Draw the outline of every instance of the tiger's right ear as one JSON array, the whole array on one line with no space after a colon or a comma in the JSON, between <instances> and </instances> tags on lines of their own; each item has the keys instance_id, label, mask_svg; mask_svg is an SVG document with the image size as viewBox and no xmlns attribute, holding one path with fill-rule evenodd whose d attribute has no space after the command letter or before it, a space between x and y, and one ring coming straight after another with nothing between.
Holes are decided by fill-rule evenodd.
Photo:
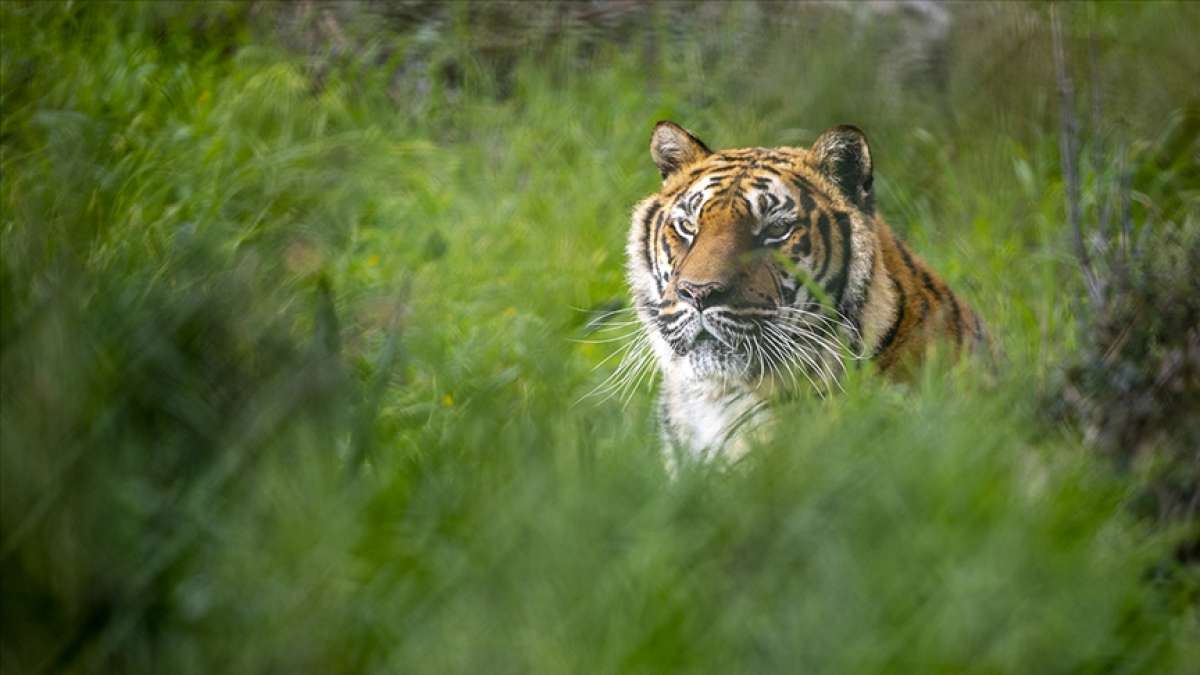
<instances>
[{"instance_id":1,"label":"tiger's right ear","mask_svg":"<svg viewBox=\"0 0 1200 675\"><path fill-rule=\"evenodd\" d=\"M840 125L824 132L814 142L810 151L813 164L830 178L850 201L869 213L874 213L873 161L866 137L862 130L852 125Z\"/></svg>"},{"instance_id":2,"label":"tiger's right ear","mask_svg":"<svg viewBox=\"0 0 1200 675\"><path fill-rule=\"evenodd\" d=\"M664 180L685 166L711 154L711 150L700 140L678 125L669 121L660 121L655 126L650 143L651 155Z\"/></svg>"}]
</instances>

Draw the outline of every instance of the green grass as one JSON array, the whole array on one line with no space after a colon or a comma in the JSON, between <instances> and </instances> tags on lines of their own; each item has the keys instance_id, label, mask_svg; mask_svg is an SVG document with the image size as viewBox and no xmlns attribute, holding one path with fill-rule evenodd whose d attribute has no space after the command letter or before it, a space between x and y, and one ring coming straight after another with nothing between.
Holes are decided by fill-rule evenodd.
<instances>
[{"instance_id":1,"label":"green grass","mask_svg":"<svg viewBox=\"0 0 1200 675\"><path fill-rule=\"evenodd\" d=\"M1043 414L1063 367L1080 348L1080 281L1063 215L1054 90L1040 33L995 76L985 46L1003 29L976 26L961 42L944 94L917 89L885 100L873 78L883 53L841 13L800 8L801 23L775 26L746 3L723 8L719 31L674 21L661 7L646 32L616 42L573 34L518 49L510 71L482 47L484 30L460 7L434 36L358 22L346 28L355 50L287 49L270 29L281 6L3 4L0 76L3 392L0 467L0 667L6 672L773 672L1182 673L1200 658L1195 573L1166 564L1177 534L1138 521L1126 506L1135 486L1084 447L1078 433ZM995 371L976 363L926 368L911 384L884 384L868 368L851 374L844 395L785 406L779 431L735 471L692 470L671 482L660 467L649 387L625 401L580 400L612 370L614 345L582 342L594 312L624 300L623 245L631 205L658 184L645 144L654 120L679 120L715 146L801 144L836 122L862 125L874 145L882 213L984 316L1007 356ZM1088 143L1129 141L1137 167L1138 224L1166 210L1179 227L1195 228L1196 184L1154 162L1178 147L1169 130L1197 100L1183 63L1200 62L1190 31L1200 15L1187 5L1079 7L1076 64L1088 63L1083 30L1100 36L1107 126L1089 130Z\"/></svg>"}]
</instances>

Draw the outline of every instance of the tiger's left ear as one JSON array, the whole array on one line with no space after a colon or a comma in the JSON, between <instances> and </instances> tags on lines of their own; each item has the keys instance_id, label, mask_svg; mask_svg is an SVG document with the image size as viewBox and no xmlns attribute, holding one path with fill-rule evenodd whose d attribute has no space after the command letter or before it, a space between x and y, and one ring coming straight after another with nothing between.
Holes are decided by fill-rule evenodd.
<instances>
[{"instance_id":1,"label":"tiger's left ear","mask_svg":"<svg viewBox=\"0 0 1200 675\"><path fill-rule=\"evenodd\" d=\"M660 121L656 125L652 134L650 145L651 155L664 180L685 166L710 155L711 151L705 144L682 127L670 121Z\"/></svg>"},{"instance_id":2,"label":"tiger's left ear","mask_svg":"<svg viewBox=\"0 0 1200 675\"><path fill-rule=\"evenodd\" d=\"M849 125L840 125L824 132L814 142L810 150L810 156L813 164L836 184L846 198L868 213L874 213L873 165L869 148L865 135L859 128Z\"/></svg>"}]
</instances>

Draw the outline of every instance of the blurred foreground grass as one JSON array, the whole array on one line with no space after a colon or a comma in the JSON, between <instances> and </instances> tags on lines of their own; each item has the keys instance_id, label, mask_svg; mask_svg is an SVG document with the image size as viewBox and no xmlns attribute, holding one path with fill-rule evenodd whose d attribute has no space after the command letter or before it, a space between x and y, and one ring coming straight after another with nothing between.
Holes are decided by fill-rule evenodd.
<instances>
[{"instance_id":1,"label":"blurred foreground grass","mask_svg":"<svg viewBox=\"0 0 1200 675\"><path fill-rule=\"evenodd\" d=\"M1071 672L1183 672L1200 660L1195 567L1173 567L1170 553L1190 525L1152 528L1127 507L1138 484L1084 448L1078 432L1045 414L1064 368L1089 340L1079 329L1081 283L1064 221L1054 93L1041 6L956 14L961 30L944 78L929 86L880 87L892 26L817 5L653 5L618 35L548 30L555 7L455 5L418 26L353 5L3 3L1 133L3 409L0 413L0 667L6 672ZM744 468L724 473L697 470L668 482L659 464L649 388L624 401L578 401L611 371L614 344L585 342L589 318L623 301L623 243L630 206L658 183L644 145L656 119L676 118L716 145L803 144L835 122L865 127L877 157L881 211L985 316L1008 356L997 374L972 364L929 369L910 385L883 385L866 370L852 375L842 397L792 404L778 433ZM1143 239L1153 223L1197 240L1194 6L1101 4L1075 7L1074 62L1100 80L1083 153L1123 150L1137 199L1130 212ZM1122 169L1099 162L1083 175L1086 211L1100 210L1103 183ZM489 10L516 16L498 49Z\"/></svg>"}]
</instances>

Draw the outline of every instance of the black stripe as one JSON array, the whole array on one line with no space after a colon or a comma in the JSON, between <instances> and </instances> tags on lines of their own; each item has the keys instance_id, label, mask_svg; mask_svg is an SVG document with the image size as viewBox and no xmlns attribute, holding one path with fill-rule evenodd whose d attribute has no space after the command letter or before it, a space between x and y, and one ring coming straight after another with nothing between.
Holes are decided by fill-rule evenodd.
<instances>
[{"instance_id":1,"label":"black stripe","mask_svg":"<svg viewBox=\"0 0 1200 675\"><path fill-rule=\"evenodd\" d=\"M851 226L848 215L844 212L837 212L834 217L838 225L839 232L842 238L842 257L838 273L828 288L836 306L840 306L848 279L849 269L851 262Z\"/></svg>"},{"instance_id":2,"label":"black stripe","mask_svg":"<svg viewBox=\"0 0 1200 675\"><path fill-rule=\"evenodd\" d=\"M666 221L666 210L660 212L656 220L655 235L656 240L665 254L667 264L669 265L671 261L670 249L668 243L667 238L664 234L663 227ZM656 255L655 260L655 277L660 296L665 286L669 272L665 271L659 263L659 259Z\"/></svg>"},{"instance_id":3,"label":"black stripe","mask_svg":"<svg viewBox=\"0 0 1200 675\"><path fill-rule=\"evenodd\" d=\"M808 256L811 252L811 237L809 231L805 231L791 247L789 251L794 262L799 263L798 256Z\"/></svg>"},{"instance_id":4,"label":"black stripe","mask_svg":"<svg viewBox=\"0 0 1200 675\"><path fill-rule=\"evenodd\" d=\"M738 202L732 202L736 205L739 201L741 204L743 209L742 216L750 216L753 212L749 199L744 195L739 192L736 195Z\"/></svg>"},{"instance_id":5,"label":"black stripe","mask_svg":"<svg viewBox=\"0 0 1200 675\"><path fill-rule=\"evenodd\" d=\"M920 272L916 269L915 264L907 247L903 242L897 240L896 243L901 253L902 258L911 273L914 277L921 277ZM922 312L918 323L924 323L928 315L930 303L928 298L922 293Z\"/></svg>"},{"instance_id":6,"label":"black stripe","mask_svg":"<svg viewBox=\"0 0 1200 675\"><path fill-rule=\"evenodd\" d=\"M910 252L905 244L901 241L897 239L895 242L900 252L905 265L914 276L918 274Z\"/></svg>"},{"instance_id":7,"label":"black stripe","mask_svg":"<svg viewBox=\"0 0 1200 675\"><path fill-rule=\"evenodd\" d=\"M902 285L892 278L892 284L898 295L896 304L897 310L894 320L875 352L875 356L879 356L891 346L896 338L900 326L903 321L905 315L904 306L906 302L906 297Z\"/></svg>"},{"instance_id":8,"label":"black stripe","mask_svg":"<svg viewBox=\"0 0 1200 675\"><path fill-rule=\"evenodd\" d=\"M944 299L942 292L933 281L932 276L923 268L918 270L920 276L923 284L928 291L936 298L940 301Z\"/></svg>"},{"instance_id":9,"label":"black stripe","mask_svg":"<svg viewBox=\"0 0 1200 675\"><path fill-rule=\"evenodd\" d=\"M650 230L651 226L651 222L662 206L660 202L654 202L648 209L642 221L643 237L643 251L646 267L648 271L655 278L656 284L658 281L657 270L652 258L652 248L653 244Z\"/></svg>"},{"instance_id":10,"label":"black stripe","mask_svg":"<svg viewBox=\"0 0 1200 675\"><path fill-rule=\"evenodd\" d=\"M674 202L675 199L681 194L685 192L692 187L692 183L683 183L683 184L673 189L667 193L660 193L660 198L666 203Z\"/></svg>"},{"instance_id":11,"label":"black stripe","mask_svg":"<svg viewBox=\"0 0 1200 675\"><path fill-rule=\"evenodd\" d=\"M955 339L956 345L961 346L963 329L961 314L957 297L951 292L948 299L951 306L956 335Z\"/></svg>"},{"instance_id":12,"label":"black stripe","mask_svg":"<svg viewBox=\"0 0 1200 675\"><path fill-rule=\"evenodd\" d=\"M918 276L921 280L923 285L933 296L939 300L944 300L943 293L937 287L928 271L923 267L918 269L905 244L898 242L906 264L914 275Z\"/></svg>"},{"instance_id":13,"label":"black stripe","mask_svg":"<svg viewBox=\"0 0 1200 675\"><path fill-rule=\"evenodd\" d=\"M817 273L815 278L819 281L824 278L829 266L832 253L832 250L829 219L825 213L821 212L817 220L817 228L822 240L823 250L823 261L820 269Z\"/></svg>"},{"instance_id":14,"label":"black stripe","mask_svg":"<svg viewBox=\"0 0 1200 675\"><path fill-rule=\"evenodd\" d=\"M802 192L799 194L800 204L800 209L803 214L811 214L816 208L816 204L811 195L806 192Z\"/></svg>"},{"instance_id":15,"label":"black stripe","mask_svg":"<svg viewBox=\"0 0 1200 675\"><path fill-rule=\"evenodd\" d=\"M943 303L945 299L942 292L937 287L934 283L930 275L924 268L918 270L923 284L927 291L931 293L936 300ZM945 310L939 308L938 315L940 319ZM925 306L928 307L928 300L926 300Z\"/></svg>"},{"instance_id":16,"label":"black stripe","mask_svg":"<svg viewBox=\"0 0 1200 675\"><path fill-rule=\"evenodd\" d=\"M803 191L806 192L816 192L816 191L812 184L805 178L798 176L792 176L792 183Z\"/></svg>"}]
</instances>

